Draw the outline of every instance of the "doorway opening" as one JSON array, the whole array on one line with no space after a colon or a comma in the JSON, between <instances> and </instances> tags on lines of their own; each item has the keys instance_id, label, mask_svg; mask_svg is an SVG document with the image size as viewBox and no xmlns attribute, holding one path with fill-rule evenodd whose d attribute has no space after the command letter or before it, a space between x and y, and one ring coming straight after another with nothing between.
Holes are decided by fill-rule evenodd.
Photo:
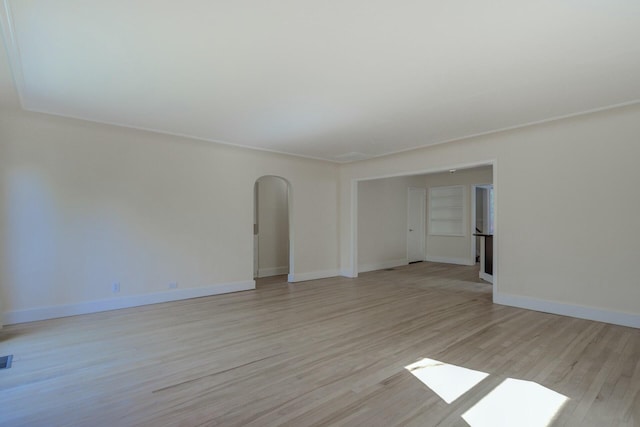
<instances>
[{"instance_id":1,"label":"doorway opening","mask_svg":"<svg viewBox=\"0 0 640 427\"><path fill-rule=\"evenodd\" d=\"M291 272L290 215L290 185L286 179L276 176L264 176L256 180L254 187L254 224L253 229L254 249L253 274L254 278L260 278L291 274Z\"/></svg>"},{"instance_id":2,"label":"doorway opening","mask_svg":"<svg viewBox=\"0 0 640 427\"><path fill-rule=\"evenodd\" d=\"M475 229L474 236L476 237L472 249L476 263L479 263L480 270L479 274L480 278L490 283L493 283L493 269L494 265L493 260L494 232L494 188L492 184L477 184L472 186L472 219Z\"/></svg>"},{"instance_id":3,"label":"doorway opening","mask_svg":"<svg viewBox=\"0 0 640 427\"><path fill-rule=\"evenodd\" d=\"M480 234L494 234L494 209L493 184L475 184L472 189L472 204L473 210L472 221L474 221L475 233ZM473 250L475 254L476 262L479 262L480 250L480 239L476 239Z\"/></svg>"},{"instance_id":4,"label":"doorway opening","mask_svg":"<svg viewBox=\"0 0 640 427\"><path fill-rule=\"evenodd\" d=\"M485 186L488 198L492 203L486 203L486 207L493 206L496 161L487 161L478 164L458 165L453 167L398 175L357 179L352 181L352 244L350 256L353 268L349 273L349 277L358 277L359 273L400 267L420 260L429 262L476 267L476 247L475 194L477 186ZM492 263L497 257L490 256L497 252L497 246L485 251L486 259ZM482 227L495 234L493 225L495 221L487 219ZM493 268L494 293L496 286L496 272ZM493 218L495 212L491 208L486 216Z\"/></svg>"}]
</instances>

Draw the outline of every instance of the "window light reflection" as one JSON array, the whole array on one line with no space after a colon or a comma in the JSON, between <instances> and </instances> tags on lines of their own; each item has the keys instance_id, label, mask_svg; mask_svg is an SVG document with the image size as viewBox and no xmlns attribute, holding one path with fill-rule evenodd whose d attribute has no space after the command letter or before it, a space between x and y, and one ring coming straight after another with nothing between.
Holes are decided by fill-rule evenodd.
<instances>
[{"instance_id":1,"label":"window light reflection","mask_svg":"<svg viewBox=\"0 0 640 427\"><path fill-rule=\"evenodd\" d=\"M569 399L563 395L534 382L508 378L461 416L471 427L494 427L507 426L534 427L545 427L551 424L559 412Z\"/></svg>"},{"instance_id":2,"label":"window light reflection","mask_svg":"<svg viewBox=\"0 0 640 427\"><path fill-rule=\"evenodd\" d=\"M486 378L489 374L450 364L431 359L425 358L415 363L404 367L410 372L419 380L432 390L447 403L451 403Z\"/></svg>"}]
</instances>

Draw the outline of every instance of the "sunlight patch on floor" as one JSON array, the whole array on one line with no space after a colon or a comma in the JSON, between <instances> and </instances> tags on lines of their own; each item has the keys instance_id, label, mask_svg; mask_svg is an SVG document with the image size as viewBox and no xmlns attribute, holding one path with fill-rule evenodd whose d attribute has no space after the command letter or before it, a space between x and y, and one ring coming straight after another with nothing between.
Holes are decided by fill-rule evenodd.
<instances>
[{"instance_id":1,"label":"sunlight patch on floor","mask_svg":"<svg viewBox=\"0 0 640 427\"><path fill-rule=\"evenodd\" d=\"M549 425L569 399L563 395L534 382L508 378L461 416L471 427L498 427L502 426L545 427Z\"/></svg>"},{"instance_id":2,"label":"sunlight patch on floor","mask_svg":"<svg viewBox=\"0 0 640 427\"><path fill-rule=\"evenodd\" d=\"M451 403L486 378L489 374L450 364L431 359L425 358L415 363L404 367L410 372L419 380L432 390L447 403Z\"/></svg>"}]
</instances>

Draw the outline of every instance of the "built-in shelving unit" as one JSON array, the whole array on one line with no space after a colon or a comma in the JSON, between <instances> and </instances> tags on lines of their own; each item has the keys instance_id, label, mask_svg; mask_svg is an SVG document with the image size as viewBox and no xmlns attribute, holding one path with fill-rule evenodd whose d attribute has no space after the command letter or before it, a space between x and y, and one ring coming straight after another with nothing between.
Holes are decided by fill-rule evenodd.
<instances>
[{"instance_id":1,"label":"built-in shelving unit","mask_svg":"<svg viewBox=\"0 0 640 427\"><path fill-rule=\"evenodd\" d=\"M466 236L466 221L465 186L460 185L458 186L434 187L429 189L429 235L452 236Z\"/></svg>"}]
</instances>

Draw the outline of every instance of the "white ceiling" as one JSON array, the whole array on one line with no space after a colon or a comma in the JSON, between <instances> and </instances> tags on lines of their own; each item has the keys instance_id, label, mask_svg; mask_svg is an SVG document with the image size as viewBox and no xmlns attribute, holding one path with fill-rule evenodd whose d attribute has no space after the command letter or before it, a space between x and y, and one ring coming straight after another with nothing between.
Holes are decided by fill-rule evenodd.
<instances>
[{"instance_id":1,"label":"white ceiling","mask_svg":"<svg viewBox=\"0 0 640 427\"><path fill-rule=\"evenodd\" d=\"M2 22L17 90L25 109L336 161L380 155L640 100L640 0L484 0L400 1L368 0L312 1L290 0L183 0L177 3L163 0L5 0Z\"/></svg>"}]
</instances>

